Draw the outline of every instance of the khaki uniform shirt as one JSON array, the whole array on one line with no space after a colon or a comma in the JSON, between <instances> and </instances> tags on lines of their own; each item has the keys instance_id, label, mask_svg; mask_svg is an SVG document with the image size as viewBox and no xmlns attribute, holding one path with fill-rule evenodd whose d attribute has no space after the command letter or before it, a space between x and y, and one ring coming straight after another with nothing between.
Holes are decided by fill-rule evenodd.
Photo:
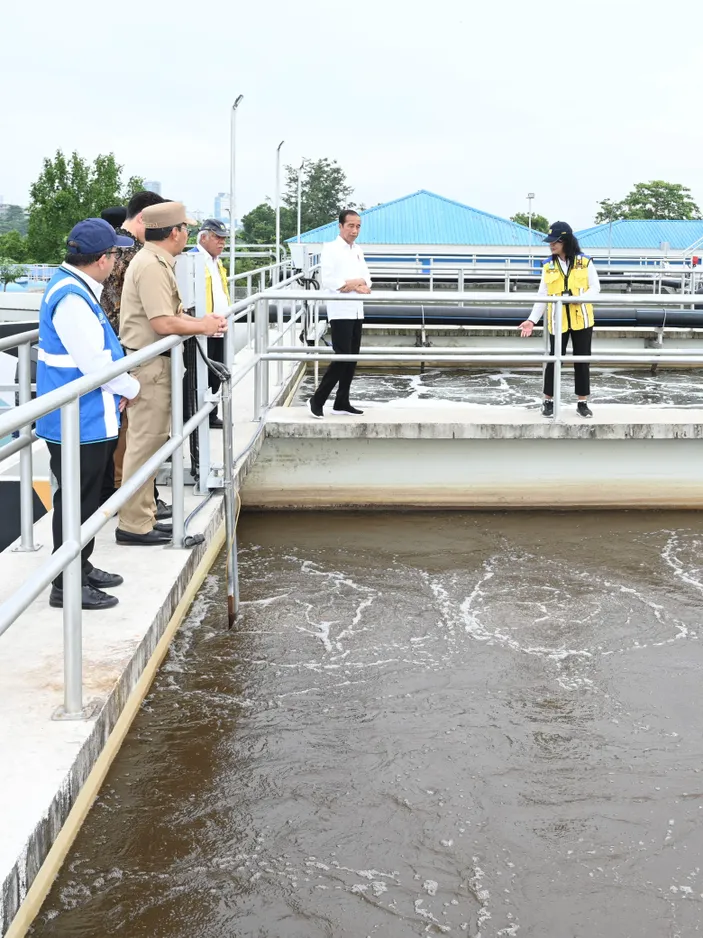
<instances>
[{"instance_id":1,"label":"khaki uniform shirt","mask_svg":"<svg viewBox=\"0 0 703 938\"><path fill-rule=\"evenodd\" d=\"M134 258L144 245L135 235L123 228L117 228L116 233L133 239L134 243L132 247L121 249L115 261L112 273L103 284L103 289L100 300L101 305L107 317L115 332L119 335L119 327L121 296L127 269Z\"/></svg>"},{"instance_id":2,"label":"khaki uniform shirt","mask_svg":"<svg viewBox=\"0 0 703 938\"><path fill-rule=\"evenodd\" d=\"M154 242L147 242L132 261L127 269L121 299L119 337L126 350L139 350L163 338L153 330L149 320L162 316L183 315L183 309L174 270L175 258Z\"/></svg>"}]
</instances>

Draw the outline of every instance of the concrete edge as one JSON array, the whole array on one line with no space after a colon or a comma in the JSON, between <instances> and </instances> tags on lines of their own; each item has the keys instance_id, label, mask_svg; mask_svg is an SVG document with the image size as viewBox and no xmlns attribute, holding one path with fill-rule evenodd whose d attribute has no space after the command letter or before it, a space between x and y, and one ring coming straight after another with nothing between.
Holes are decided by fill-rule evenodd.
<instances>
[{"instance_id":1,"label":"concrete edge","mask_svg":"<svg viewBox=\"0 0 703 938\"><path fill-rule=\"evenodd\" d=\"M74 764L61 789L56 795L46 815L37 826L27 845L23 871L18 863L4 884L5 908L17 907L4 938L23 938L39 911L102 785L107 774L167 652L171 641L186 615L198 590L220 551L225 539L223 502L208 523L205 545L193 551L163 605L121 676L96 720L94 728Z\"/></svg>"}]
</instances>

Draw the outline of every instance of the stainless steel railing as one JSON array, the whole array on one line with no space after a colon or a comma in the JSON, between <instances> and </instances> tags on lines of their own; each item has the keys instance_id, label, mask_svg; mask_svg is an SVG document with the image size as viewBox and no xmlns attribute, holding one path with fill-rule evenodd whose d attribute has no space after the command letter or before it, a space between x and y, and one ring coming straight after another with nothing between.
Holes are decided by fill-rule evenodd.
<instances>
[{"instance_id":1,"label":"stainless steel railing","mask_svg":"<svg viewBox=\"0 0 703 938\"><path fill-rule=\"evenodd\" d=\"M64 572L64 702L60 716L73 719L83 718L82 670L81 549L152 475L170 455L172 459L173 543L176 548L184 547L184 443L203 423L217 404L199 374L198 410L184 426L182 414L182 339L168 337L97 372L31 401L30 348L38 336L37 330L0 341L0 351L18 346L20 405L0 416L0 438L19 430L20 438L0 450L0 459L21 452L22 518L21 549L33 550L31 425L38 417L60 408L62 424L63 529L65 543L0 606L0 636L60 572ZM357 356L336 356L327 346L298 346L298 328L303 322L305 306L312 307L313 335L319 335L319 306L327 297L321 292L296 289L295 279L231 305L227 313L231 324L247 321L250 327L252 351L244 362L235 363L231 341L227 341L225 361L232 379L222 396L226 429L224 446L228 584L234 613L238 602L236 543L232 507L233 467L233 422L230 391L254 370L253 411L262 426L271 400L269 363L277 364L276 385L281 386L283 361L318 364L335 358L368 363L433 361L455 364L555 364L554 419L560 418L563 358L560 341L556 341L554 355L548 355L547 336L542 350L521 345L514 349L490 348L461 352L454 348L367 347ZM90 518L80 524L79 397L169 349L171 353L172 401L172 438ZM629 350L573 357L569 360L605 363L650 363L703 364L703 353L659 349ZM680 296L582 295L577 301L667 308L682 305ZM535 294L455 293L459 301L487 305L531 305ZM430 305L445 301L438 293L408 292L375 292L371 301L393 304L412 302ZM204 314L204 275L196 289L196 312ZM557 332L561 327L561 304L575 299L555 297ZM277 307L274 336L271 329L270 303ZM335 300L358 301L359 296L335 294ZM282 305L290 307L286 319ZM204 471L207 479L208 455Z\"/></svg>"}]
</instances>

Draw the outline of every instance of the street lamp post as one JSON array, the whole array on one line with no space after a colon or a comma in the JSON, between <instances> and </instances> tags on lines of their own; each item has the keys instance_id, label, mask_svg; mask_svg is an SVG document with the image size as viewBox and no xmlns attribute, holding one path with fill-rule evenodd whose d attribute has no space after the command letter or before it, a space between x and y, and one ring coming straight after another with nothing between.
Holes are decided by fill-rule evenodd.
<instances>
[{"instance_id":1,"label":"street lamp post","mask_svg":"<svg viewBox=\"0 0 703 938\"><path fill-rule=\"evenodd\" d=\"M230 249L229 272L230 277L234 277L235 271L236 225L236 197L235 160L236 130L236 115L237 109L243 98L243 95L239 95L235 100L231 110L231 143L230 166L230 203L229 207L230 221ZM234 300L235 292L235 284L233 280L232 285L232 297Z\"/></svg>"},{"instance_id":2,"label":"street lamp post","mask_svg":"<svg viewBox=\"0 0 703 938\"><path fill-rule=\"evenodd\" d=\"M276 283L280 278L280 270L279 266L281 261L280 254L280 151L285 141L283 139L277 147L276 162L276 179L275 202L276 241L276 261L277 265L276 276Z\"/></svg>"},{"instance_id":3,"label":"street lamp post","mask_svg":"<svg viewBox=\"0 0 703 938\"><path fill-rule=\"evenodd\" d=\"M300 243L301 239L301 226L302 204L302 177L305 161L303 158L298 173L297 198L297 242Z\"/></svg>"},{"instance_id":4,"label":"street lamp post","mask_svg":"<svg viewBox=\"0 0 703 938\"><path fill-rule=\"evenodd\" d=\"M532 249L532 201L535 197L535 193L530 191L527 195L528 203L528 226L530 234L529 240L530 242L530 249ZM532 258L532 251L530 250L530 259Z\"/></svg>"}]
</instances>

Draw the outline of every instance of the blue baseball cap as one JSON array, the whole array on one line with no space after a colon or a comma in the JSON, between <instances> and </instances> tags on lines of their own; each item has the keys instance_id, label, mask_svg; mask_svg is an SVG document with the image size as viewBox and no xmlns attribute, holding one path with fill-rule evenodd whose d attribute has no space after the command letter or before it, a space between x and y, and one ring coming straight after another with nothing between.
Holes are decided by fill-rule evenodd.
<instances>
[{"instance_id":1,"label":"blue baseball cap","mask_svg":"<svg viewBox=\"0 0 703 938\"><path fill-rule=\"evenodd\" d=\"M76 224L69 234L67 242L68 253L79 254L101 254L114 247L131 247L134 243L132 238L117 235L114 228L104 219L96 218L89 218Z\"/></svg>"}]
</instances>

